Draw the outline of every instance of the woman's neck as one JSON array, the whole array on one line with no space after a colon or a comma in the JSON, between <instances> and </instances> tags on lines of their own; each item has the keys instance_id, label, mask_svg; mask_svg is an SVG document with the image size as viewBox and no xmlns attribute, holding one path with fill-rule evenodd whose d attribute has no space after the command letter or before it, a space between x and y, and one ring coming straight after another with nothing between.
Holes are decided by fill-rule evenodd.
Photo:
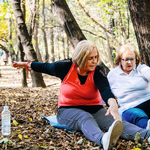
<instances>
[{"instance_id":1,"label":"woman's neck","mask_svg":"<svg viewBox=\"0 0 150 150\"><path fill-rule=\"evenodd\" d=\"M84 76L88 75L88 71L80 69L81 68L77 67L77 73L82 76Z\"/></svg>"}]
</instances>

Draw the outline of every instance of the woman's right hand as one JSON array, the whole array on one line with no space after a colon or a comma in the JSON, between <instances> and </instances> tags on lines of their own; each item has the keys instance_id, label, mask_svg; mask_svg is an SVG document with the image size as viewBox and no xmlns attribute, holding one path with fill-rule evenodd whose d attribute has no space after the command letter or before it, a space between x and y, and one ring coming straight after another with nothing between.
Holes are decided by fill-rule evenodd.
<instances>
[{"instance_id":1,"label":"woman's right hand","mask_svg":"<svg viewBox=\"0 0 150 150\"><path fill-rule=\"evenodd\" d=\"M27 62L18 62L14 61L12 67L19 69L23 69L27 67L26 66Z\"/></svg>"}]
</instances>

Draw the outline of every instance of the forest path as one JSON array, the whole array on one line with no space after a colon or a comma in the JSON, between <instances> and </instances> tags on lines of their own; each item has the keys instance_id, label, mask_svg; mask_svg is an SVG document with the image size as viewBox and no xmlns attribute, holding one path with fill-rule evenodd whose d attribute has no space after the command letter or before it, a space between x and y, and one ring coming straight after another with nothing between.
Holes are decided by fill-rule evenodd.
<instances>
[{"instance_id":1,"label":"forest path","mask_svg":"<svg viewBox=\"0 0 150 150\"><path fill-rule=\"evenodd\" d=\"M13 66L5 65L7 66L1 65L0 66L0 70L1 74L0 81L0 87L20 87L22 86L21 79L22 81L21 69L17 69L12 67ZM44 74L43 75L43 76L46 86L51 86L49 85L57 84L59 87L60 83L60 80L58 78L54 77ZM29 72L28 75L29 77L27 79L28 87L32 87L32 80Z\"/></svg>"}]
</instances>

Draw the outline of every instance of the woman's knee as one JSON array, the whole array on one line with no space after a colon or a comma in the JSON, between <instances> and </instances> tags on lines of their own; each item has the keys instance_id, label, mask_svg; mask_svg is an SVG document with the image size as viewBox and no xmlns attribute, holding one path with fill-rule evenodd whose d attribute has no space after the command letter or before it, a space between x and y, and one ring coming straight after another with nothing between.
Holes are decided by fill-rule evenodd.
<instances>
[{"instance_id":1,"label":"woman's knee","mask_svg":"<svg viewBox=\"0 0 150 150\"><path fill-rule=\"evenodd\" d=\"M122 117L123 119L129 122L134 123L138 120L146 118L144 119L148 119L148 117L146 113L142 110L139 108L132 108L130 109L129 109L123 112Z\"/></svg>"},{"instance_id":2,"label":"woman's knee","mask_svg":"<svg viewBox=\"0 0 150 150\"><path fill-rule=\"evenodd\" d=\"M85 111L78 109L74 109L70 108L72 109L63 109L58 110L57 119L59 124L64 124L68 127L75 130L80 130L82 125L88 120L91 118L93 118L93 116L89 113Z\"/></svg>"}]
</instances>

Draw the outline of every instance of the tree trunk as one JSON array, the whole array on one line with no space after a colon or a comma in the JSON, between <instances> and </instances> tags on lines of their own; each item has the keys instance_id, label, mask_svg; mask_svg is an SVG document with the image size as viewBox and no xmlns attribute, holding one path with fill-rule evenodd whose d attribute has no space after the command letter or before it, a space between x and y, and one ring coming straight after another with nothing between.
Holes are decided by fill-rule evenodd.
<instances>
[{"instance_id":1,"label":"tree trunk","mask_svg":"<svg viewBox=\"0 0 150 150\"><path fill-rule=\"evenodd\" d=\"M0 44L0 49L2 49L5 53L9 53L9 51L4 45Z\"/></svg>"},{"instance_id":2,"label":"tree trunk","mask_svg":"<svg viewBox=\"0 0 150 150\"><path fill-rule=\"evenodd\" d=\"M67 35L67 58L69 58L69 40Z\"/></svg>"},{"instance_id":3,"label":"tree trunk","mask_svg":"<svg viewBox=\"0 0 150 150\"><path fill-rule=\"evenodd\" d=\"M62 49L63 55L63 59L66 59L65 50L65 44L64 33L63 35L64 31L63 30L62 35Z\"/></svg>"},{"instance_id":4,"label":"tree trunk","mask_svg":"<svg viewBox=\"0 0 150 150\"><path fill-rule=\"evenodd\" d=\"M6 66L8 63L9 52L5 52L6 55L4 56L6 56L4 62Z\"/></svg>"},{"instance_id":5,"label":"tree trunk","mask_svg":"<svg viewBox=\"0 0 150 150\"><path fill-rule=\"evenodd\" d=\"M41 54L39 50L38 43L38 36L37 38L38 32L38 28L39 14L39 10L38 12L39 8L39 0L30 0L30 4L31 4L30 6L31 16L29 28L29 35L32 40L33 34L34 32L34 40L37 42L34 42L35 49L38 61L40 62L44 62L42 60Z\"/></svg>"},{"instance_id":6,"label":"tree trunk","mask_svg":"<svg viewBox=\"0 0 150 150\"><path fill-rule=\"evenodd\" d=\"M45 47L45 61L48 62L49 62L49 58L48 49L47 40L47 36L45 30L45 10L44 12L45 8L45 0L43 0L43 4L42 13L43 24L42 29L43 36Z\"/></svg>"},{"instance_id":7,"label":"tree trunk","mask_svg":"<svg viewBox=\"0 0 150 150\"><path fill-rule=\"evenodd\" d=\"M2 49L5 53L9 53L9 51L4 45L0 44L0 49ZM14 51L14 49L12 53L10 50L11 55L13 55L14 57L18 57L17 56Z\"/></svg>"},{"instance_id":8,"label":"tree trunk","mask_svg":"<svg viewBox=\"0 0 150 150\"><path fill-rule=\"evenodd\" d=\"M63 27L68 37L68 38L74 48L77 44L77 43L83 40L86 40L86 38L82 32L76 21L71 12L65 0L52 0L52 2L54 6L55 11L60 19L61 24ZM106 75L108 74L109 69L105 66L103 62L102 62L100 67L104 69L101 69L104 71L103 74Z\"/></svg>"},{"instance_id":9,"label":"tree trunk","mask_svg":"<svg viewBox=\"0 0 150 150\"><path fill-rule=\"evenodd\" d=\"M54 50L54 31L52 26L50 29L50 36L51 50L51 55L50 56L51 62L54 62L55 61ZM53 8L51 3L50 5L50 12L51 16L53 16ZM53 18L53 17L51 17L51 21L52 25L54 21Z\"/></svg>"},{"instance_id":10,"label":"tree trunk","mask_svg":"<svg viewBox=\"0 0 150 150\"><path fill-rule=\"evenodd\" d=\"M51 57L51 62L54 62L55 61L54 50L54 35L53 26L50 30L50 36L51 50L51 54L50 57L51 55L50 59Z\"/></svg>"},{"instance_id":11,"label":"tree trunk","mask_svg":"<svg viewBox=\"0 0 150 150\"><path fill-rule=\"evenodd\" d=\"M15 56L15 52L13 48L12 41L12 20L10 16L11 14L10 10L8 9L9 18L8 21L9 32L7 33L9 33L8 37L9 41L9 57L11 60L11 64L12 64L14 60L13 59L14 54ZM7 0L7 2L9 8L9 3Z\"/></svg>"},{"instance_id":12,"label":"tree trunk","mask_svg":"<svg viewBox=\"0 0 150 150\"><path fill-rule=\"evenodd\" d=\"M106 31L105 32L105 33L107 41L107 48L108 56L110 64L110 68L113 69L114 65L113 67L112 53L110 48L109 39L109 38Z\"/></svg>"},{"instance_id":13,"label":"tree trunk","mask_svg":"<svg viewBox=\"0 0 150 150\"><path fill-rule=\"evenodd\" d=\"M32 38L34 30L35 21L36 11L36 0L30 0L30 7L29 5L31 13L29 24L29 28L28 26L29 30L29 35L32 40Z\"/></svg>"},{"instance_id":14,"label":"tree trunk","mask_svg":"<svg viewBox=\"0 0 150 150\"><path fill-rule=\"evenodd\" d=\"M24 54L22 45L20 39L19 35L18 37L18 43L19 55L19 59L20 61L24 61ZM22 87L27 87L27 82L26 69L22 69L21 76L22 83Z\"/></svg>"},{"instance_id":15,"label":"tree trunk","mask_svg":"<svg viewBox=\"0 0 150 150\"><path fill-rule=\"evenodd\" d=\"M12 39L12 21L10 17L9 19L9 56L11 59L11 65L13 63L12 56L14 52L12 42L11 43Z\"/></svg>"},{"instance_id":16,"label":"tree trunk","mask_svg":"<svg viewBox=\"0 0 150 150\"><path fill-rule=\"evenodd\" d=\"M11 2L14 14L16 19L17 25L17 26L19 33L20 39L23 46L23 48L25 52L27 59L31 61L37 61L36 53L35 52L33 48L33 45L32 45L30 37L28 33L27 28L25 24L25 22L23 18L23 16L20 5L20 0L11 0ZM38 72L31 71L32 82L32 86L35 87L43 87L47 86L45 84L41 73L36 73Z\"/></svg>"},{"instance_id":17,"label":"tree trunk","mask_svg":"<svg viewBox=\"0 0 150 150\"><path fill-rule=\"evenodd\" d=\"M60 60L60 55L59 50L60 52L59 43L60 43L59 40L59 33L56 38L56 43L57 55L57 60Z\"/></svg>"},{"instance_id":18,"label":"tree trunk","mask_svg":"<svg viewBox=\"0 0 150 150\"><path fill-rule=\"evenodd\" d=\"M17 34L18 36L17 35L18 39L18 45L19 55L19 59L20 61L24 61L24 57L25 55L23 51L23 47L21 43L21 41L19 35L20 34ZM27 87L27 75L26 77L27 73L26 75L26 69L22 69L21 75L22 77L21 76L22 83L22 87ZM25 21L25 0L23 3L22 0L21 1L21 8L23 15ZM27 72L28 74L28 71Z\"/></svg>"},{"instance_id":19,"label":"tree trunk","mask_svg":"<svg viewBox=\"0 0 150 150\"><path fill-rule=\"evenodd\" d=\"M41 54L39 50L38 38L37 34L38 36L38 27L39 25L38 20L39 20L37 16L35 20L34 33L34 40L35 40L34 44L36 52L37 58L39 62L43 62ZM38 12L37 11L37 13L38 13Z\"/></svg>"},{"instance_id":20,"label":"tree trunk","mask_svg":"<svg viewBox=\"0 0 150 150\"><path fill-rule=\"evenodd\" d=\"M83 40L87 39L86 38L82 32L76 21L71 12L65 0L52 0L52 2L54 6L55 11L60 19L61 24L63 27L73 47L75 47L79 41Z\"/></svg>"},{"instance_id":21,"label":"tree trunk","mask_svg":"<svg viewBox=\"0 0 150 150\"><path fill-rule=\"evenodd\" d=\"M38 35L39 21L39 10L38 12L39 6L39 0L36 0L36 14L34 20L35 18L34 24L35 22L34 29L34 40L35 40L34 44L36 52L37 58L39 62L43 62L41 54L39 50L38 38L37 34Z\"/></svg>"},{"instance_id":22,"label":"tree trunk","mask_svg":"<svg viewBox=\"0 0 150 150\"><path fill-rule=\"evenodd\" d=\"M150 22L150 1L148 0L127 0L129 9L130 11L131 18L134 28L140 53L140 54L142 61L143 62L147 65L150 66Z\"/></svg>"}]
</instances>

